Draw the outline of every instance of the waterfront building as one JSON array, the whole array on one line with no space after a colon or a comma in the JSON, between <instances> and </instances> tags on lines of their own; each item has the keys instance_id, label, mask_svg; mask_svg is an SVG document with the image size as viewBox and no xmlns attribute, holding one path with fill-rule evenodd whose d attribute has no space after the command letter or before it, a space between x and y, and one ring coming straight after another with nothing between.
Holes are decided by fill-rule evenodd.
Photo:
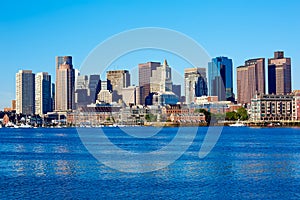
<instances>
[{"instance_id":1,"label":"waterfront building","mask_svg":"<svg viewBox=\"0 0 300 200\"><path fill-rule=\"evenodd\" d=\"M232 63L232 59L230 59L226 57L217 57L212 59L212 61L208 63L208 81L209 95L212 96L218 96L219 100L223 101L226 100L234 101L233 86L233 78Z\"/></svg>"},{"instance_id":2,"label":"waterfront building","mask_svg":"<svg viewBox=\"0 0 300 200\"><path fill-rule=\"evenodd\" d=\"M244 66L241 66L237 68L237 99L238 103L245 104L250 104L252 99L256 93L266 94L265 93L265 59L263 58L259 58L255 59L250 59L246 61Z\"/></svg>"},{"instance_id":3,"label":"waterfront building","mask_svg":"<svg viewBox=\"0 0 300 200\"><path fill-rule=\"evenodd\" d=\"M20 70L16 75L16 113L19 114L23 114L30 115L35 113L35 74L33 74L31 70Z\"/></svg>"},{"instance_id":4,"label":"waterfront building","mask_svg":"<svg viewBox=\"0 0 300 200\"><path fill-rule=\"evenodd\" d=\"M282 51L278 51L274 53L274 58L272 58L268 59L268 86L269 94L287 94L291 93L292 89L291 82L291 58L285 58L284 56L284 52Z\"/></svg>"},{"instance_id":5,"label":"waterfront building","mask_svg":"<svg viewBox=\"0 0 300 200\"><path fill-rule=\"evenodd\" d=\"M206 96L208 95L207 82L206 73L206 69L204 68L187 68L184 70L185 88L185 96L186 104L189 104L193 102L196 96L197 97Z\"/></svg>"},{"instance_id":6,"label":"waterfront building","mask_svg":"<svg viewBox=\"0 0 300 200\"><path fill-rule=\"evenodd\" d=\"M250 116L251 120L257 121L258 120L292 120L293 118L293 114L295 111L293 104L294 95L292 94L285 95L267 94L256 94L251 100L251 112Z\"/></svg>"},{"instance_id":7,"label":"waterfront building","mask_svg":"<svg viewBox=\"0 0 300 200\"><path fill-rule=\"evenodd\" d=\"M43 115L47 113L52 111L52 105L51 96L52 98L51 91L51 75L50 75L46 72L40 72L42 73L37 73L35 77L35 114L42 116Z\"/></svg>"},{"instance_id":8,"label":"waterfront building","mask_svg":"<svg viewBox=\"0 0 300 200\"><path fill-rule=\"evenodd\" d=\"M166 60L164 60L164 63L160 66L153 70L152 71L152 75L150 78L150 93L161 92L172 92L172 76L171 69L168 64Z\"/></svg>"},{"instance_id":9,"label":"waterfront building","mask_svg":"<svg viewBox=\"0 0 300 200\"><path fill-rule=\"evenodd\" d=\"M147 113L146 111L147 111L146 107L142 106L133 106L129 107L126 107L121 109L119 115L120 124L125 125L144 125L145 119L145 117Z\"/></svg>"},{"instance_id":10,"label":"waterfront building","mask_svg":"<svg viewBox=\"0 0 300 200\"><path fill-rule=\"evenodd\" d=\"M205 115L202 113L192 113L180 114L176 114L172 113L169 118L171 122L174 122L182 124L195 124L202 123L206 122Z\"/></svg>"},{"instance_id":11,"label":"waterfront building","mask_svg":"<svg viewBox=\"0 0 300 200\"><path fill-rule=\"evenodd\" d=\"M75 71L73 67L72 61L72 57L70 56L57 56L56 59L56 82L55 87L56 85L55 93L56 91L55 100L55 110L58 111L66 111L74 109L75 99L74 91L75 87Z\"/></svg>"},{"instance_id":12,"label":"waterfront building","mask_svg":"<svg viewBox=\"0 0 300 200\"><path fill-rule=\"evenodd\" d=\"M219 101L218 96L203 96L201 97L196 97L194 103L194 104L189 105L190 108L197 109L204 109L212 113L217 114L223 114L237 108L241 107L241 105L234 104L233 102L229 101Z\"/></svg>"},{"instance_id":13,"label":"waterfront building","mask_svg":"<svg viewBox=\"0 0 300 200\"><path fill-rule=\"evenodd\" d=\"M145 102L146 98L150 93L150 79L152 75L152 72L158 68L156 67L160 67L162 63L158 62L146 62L148 63L143 63L138 65L139 79L139 85L141 88L141 100L138 104L145 105Z\"/></svg>"},{"instance_id":14,"label":"waterfront building","mask_svg":"<svg viewBox=\"0 0 300 200\"><path fill-rule=\"evenodd\" d=\"M294 96L293 103L294 110L292 111L294 111L293 114L293 118L296 120L300 120L300 90L297 90L293 91Z\"/></svg>"}]
</instances>

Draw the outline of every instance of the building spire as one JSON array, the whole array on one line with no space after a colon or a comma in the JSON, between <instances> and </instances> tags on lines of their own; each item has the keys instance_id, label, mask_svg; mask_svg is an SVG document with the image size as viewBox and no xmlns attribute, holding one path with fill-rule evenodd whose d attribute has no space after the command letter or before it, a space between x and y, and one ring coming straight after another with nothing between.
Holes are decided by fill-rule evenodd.
<instances>
[{"instance_id":1,"label":"building spire","mask_svg":"<svg viewBox=\"0 0 300 200\"><path fill-rule=\"evenodd\" d=\"M163 66L168 66L167 60L165 58L164 61Z\"/></svg>"}]
</instances>

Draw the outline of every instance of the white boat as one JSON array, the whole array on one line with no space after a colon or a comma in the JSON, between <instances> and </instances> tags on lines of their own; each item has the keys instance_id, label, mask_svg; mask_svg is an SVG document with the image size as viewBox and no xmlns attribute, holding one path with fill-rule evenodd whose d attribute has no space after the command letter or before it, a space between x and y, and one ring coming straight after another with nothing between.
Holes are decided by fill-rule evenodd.
<instances>
[{"instance_id":1,"label":"white boat","mask_svg":"<svg viewBox=\"0 0 300 200\"><path fill-rule=\"evenodd\" d=\"M2 128L2 125L0 123L0 128Z\"/></svg>"},{"instance_id":2,"label":"white boat","mask_svg":"<svg viewBox=\"0 0 300 200\"><path fill-rule=\"evenodd\" d=\"M21 128L33 128L31 125L27 124L22 124L18 127Z\"/></svg>"},{"instance_id":3,"label":"white boat","mask_svg":"<svg viewBox=\"0 0 300 200\"><path fill-rule=\"evenodd\" d=\"M243 127L247 126L239 121L241 120L238 120L238 122L237 120L235 124L231 124L228 126L233 127Z\"/></svg>"}]
</instances>

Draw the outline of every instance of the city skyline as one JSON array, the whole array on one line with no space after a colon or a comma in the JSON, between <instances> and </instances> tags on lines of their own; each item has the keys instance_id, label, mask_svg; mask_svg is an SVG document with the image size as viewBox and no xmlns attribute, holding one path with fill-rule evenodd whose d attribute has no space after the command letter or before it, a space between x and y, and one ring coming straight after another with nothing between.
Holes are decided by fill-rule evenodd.
<instances>
[{"instance_id":1,"label":"city skyline","mask_svg":"<svg viewBox=\"0 0 300 200\"><path fill-rule=\"evenodd\" d=\"M122 102L128 105L152 105L155 98L170 98L174 99L173 82L171 73L172 69L168 64L166 58L162 64L159 62L150 62L139 64L139 80L141 85L136 86L130 82L131 73L127 70L106 70L106 79L103 80L104 88L101 83L100 75L95 74L91 75L81 75L79 70L75 73L72 62L72 56L56 56L56 73L55 88L59 95L53 95L53 85L51 82L51 76L46 72L32 73L32 70L20 70L16 75L16 87L17 113L34 114L42 115L52 111L69 111L92 104L102 101L101 98L107 99L107 95L111 96L111 101L103 101L109 103L115 102L118 103ZM188 105L199 100L198 97L207 96L216 96L219 101L228 101L241 103L241 105L249 104L256 94L270 94L265 92L266 85L265 76L265 58L254 58L245 61L245 65L237 67L237 80L233 81L232 70L232 59L225 57L217 57L208 62L208 70L206 74L206 68L184 68L184 101L181 96L177 96L177 102L184 102ZM268 58L268 71L269 87L277 89L279 91L269 93L282 95L291 93L291 58L286 58L283 51L276 51L273 58ZM232 93L233 83L236 82L238 90L237 94ZM145 95L145 87L148 83L150 91ZM177 85L177 93L181 93L181 86ZM55 109L52 108L54 99L59 104L55 104ZM28 102L32 96L34 102ZM98 93L102 90L107 93ZM273 81L272 77L277 77ZM148 81L142 82L147 79L148 77ZM154 63L155 67L151 67Z\"/></svg>"},{"instance_id":2,"label":"city skyline","mask_svg":"<svg viewBox=\"0 0 300 200\"><path fill-rule=\"evenodd\" d=\"M258 57L270 58L273 51L284 50L287 55L292 58L292 74L299 74L300 59L298 54L299 32L300 34L297 6L300 2L284 2L284 14L274 20L274 10L281 10L283 2L279 1L266 2L254 1L247 3L246 10L254 10L258 14L253 15L252 12L245 12L245 3L237 1L212 1L207 2L191 1L187 4L177 4L170 1L160 2L156 1L146 2L133 1L125 3L101 2L92 1L86 2L75 2L71 5L67 2L55 1L44 3L37 2L30 4L26 2L15 4L6 1L1 8L1 55L1 66L6 68L0 76L3 82L7 83L6 87L0 90L0 95L6 97L0 100L0 109L9 106L11 99L15 99L15 79L11 78L19 69L31 69L35 71L47 71L55 77L55 73L53 57L57 55L71 55L75 58L74 63L75 68L79 68L84 59L94 47L112 35L134 28L149 27L161 27L173 29L191 37L201 44L212 57L219 56L226 56L233 59L233 75L235 80L235 68L243 64L245 60ZM123 61L124 67L150 60L162 60L168 56L148 54L132 60ZM162 12L167 10L172 11L172 15L154 15L148 16L143 14L144 8L150 8L158 12ZM170 63L182 73L186 63L180 62ZM296 79L293 83L292 89L299 89L300 80ZM221 12L214 11L227 7L226 16ZM256 27L259 32L248 31L250 27ZM267 30L273 30L276 27L276 35ZM280 28L277 24L284 24L284 28ZM69 30L67 31L59 31L59 38L56 30ZM219 31L214 31L217 23ZM120 66L117 61L113 66ZM103 29L103 27L110 27L110 29ZM234 86L234 94L237 91ZM123 10L127 11L125 15Z\"/></svg>"}]
</instances>

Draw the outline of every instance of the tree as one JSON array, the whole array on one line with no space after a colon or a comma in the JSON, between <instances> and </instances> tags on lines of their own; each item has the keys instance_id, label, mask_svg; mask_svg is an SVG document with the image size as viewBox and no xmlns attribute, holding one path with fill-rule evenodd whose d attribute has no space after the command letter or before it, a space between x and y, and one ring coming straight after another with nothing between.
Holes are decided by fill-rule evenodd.
<instances>
[{"instance_id":1,"label":"tree","mask_svg":"<svg viewBox=\"0 0 300 200\"><path fill-rule=\"evenodd\" d=\"M226 120L239 120L237 119L244 120L248 120L248 114L246 109L242 107L240 108L236 111L228 112L226 114Z\"/></svg>"},{"instance_id":2,"label":"tree","mask_svg":"<svg viewBox=\"0 0 300 200\"><path fill-rule=\"evenodd\" d=\"M211 119L211 113L208 111L204 109L195 109L195 111L193 112L198 113L203 113L205 115L205 119L207 123L210 123Z\"/></svg>"},{"instance_id":3,"label":"tree","mask_svg":"<svg viewBox=\"0 0 300 200\"><path fill-rule=\"evenodd\" d=\"M226 120L238 120L239 118L238 113L234 111L230 112L227 112L226 115Z\"/></svg>"},{"instance_id":4,"label":"tree","mask_svg":"<svg viewBox=\"0 0 300 200\"><path fill-rule=\"evenodd\" d=\"M249 117L248 116L247 110L243 107L242 107L238 109L237 112L238 115L240 120L248 120Z\"/></svg>"},{"instance_id":5,"label":"tree","mask_svg":"<svg viewBox=\"0 0 300 200\"><path fill-rule=\"evenodd\" d=\"M153 122L157 121L157 116L151 113L147 114L146 114L145 118L147 122Z\"/></svg>"}]
</instances>

